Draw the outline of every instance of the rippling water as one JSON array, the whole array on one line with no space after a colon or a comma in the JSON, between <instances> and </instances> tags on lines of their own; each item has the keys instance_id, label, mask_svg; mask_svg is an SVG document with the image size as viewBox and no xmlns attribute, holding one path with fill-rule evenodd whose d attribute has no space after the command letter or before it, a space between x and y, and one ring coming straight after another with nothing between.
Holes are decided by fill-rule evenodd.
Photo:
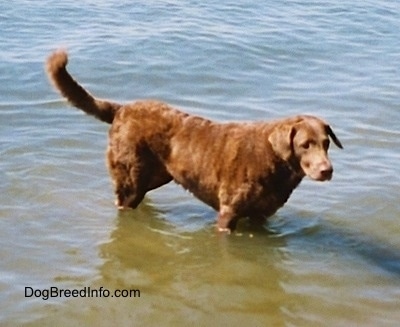
<instances>
[{"instance_id":1,"label":"rippling water","mask_svg":"<svg viewBox=\"0 0 400 327\"><path fill-rule=\"evenodd\" d=\"M30 1L17 0L0 3L0 192L0 289L0 325L64 326L89 325L147 325L186 326L191 323L199 325L266 326L396 326L400 320L400 167L400 37L400 5L395 1L242 1L118 1ZM141 98L158 98L190 112L218 120L262 120L302 113L316 114L328 120L346 148L342 151L332 148L330 152L335 168L335 177L330 183L317 183L305 180L282 209L262 229L254 230L242 222L237 235L221 238L214 231L215 212L172 184L150 193L143 204L135 211L120 214L114 209L111 185L104 162L107 126L70 107L49 86L43 68L45 57L57 47L67 48L70 55L70 71L95 95L123 101ZM24 296L25 287L79 289L84 287L113 289L140 289L141 298L37 298Z\"/></svg>"}]
</instances>

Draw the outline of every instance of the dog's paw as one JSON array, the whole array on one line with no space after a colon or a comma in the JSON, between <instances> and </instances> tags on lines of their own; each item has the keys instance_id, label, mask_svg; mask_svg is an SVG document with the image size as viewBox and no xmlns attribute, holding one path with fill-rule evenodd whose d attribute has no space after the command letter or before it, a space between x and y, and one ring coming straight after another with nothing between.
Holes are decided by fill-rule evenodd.
<instances>
[{"instance_id":1,"label":"dog's paw","mask_svg":"<svg viewBox=\"0 0 400 327\"><path fill-rule=\"evenodd\" d=\"M231 230L229 228L225 228L217 227L218 232L222 233L226 233L227 235L231 234Z\"/></svg>"},{"instance_id":2,"label":"dog's paw","mask_svg":"<svg viewBox=\"0 0 400 327\"><path fill-rule=\"evenodd\" d=\"M122 211L123 210L129 209L129 208L120 203L120 202L117 198L114 202L114 203L118 210Z\"/></svg>"}]
</instances>

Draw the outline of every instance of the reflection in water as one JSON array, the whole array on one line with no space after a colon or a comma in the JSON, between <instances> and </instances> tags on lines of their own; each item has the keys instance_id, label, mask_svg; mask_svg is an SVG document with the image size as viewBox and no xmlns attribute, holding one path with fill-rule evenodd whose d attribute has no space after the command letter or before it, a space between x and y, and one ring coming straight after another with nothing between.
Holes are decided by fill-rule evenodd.
<instances>
[{"instance_id":1,"label":"reflection in water","mask_svg":"<svg viewBox=\"0 0 400 327\"><path fill-rule=\"evenodd\" d=\"M108 240L99 246L102 262L98 269L97 279L86 285L94 289L102 287L112 291L118 289L140 289L140 298L81 298L67 299L44 306L41 301L33 301L30 319L36 319L31 325L75 325L83 321L89 325L141 325L186 326L193 323L205 325L262 326L289 325L308 326L312 320L317 325L334 325L339 321L343 326L364 320L366 307L376 323L381 321L389 311L396 320L395 310L400 300L400 293L389 286L398 280L400 259L395 250L371 239L334 226L321 219L313 219L297 217L274 217L265 227L257 230L243 222L239 227L241 234L219 235L212 226L202 228L196 231L183 231L170 221L169 212L161 214L146 199L137 210L119 212ZM367 288L370 292L359 292L360 287ZM385 298L385 309L381 304L381 298ZM357 271L361 273L352 275L347 271Z\"/></svg>"},{"instance_id":2,"label":"reflection in water","mask_svg":"<svg viewBox=\"0 0 400 327\"><path fill-rule=\"evenodd\" d=\"M208 321L212 323L237 323L238 321L258 323L271 323L271 314L279 324L282 299L287 297L280 285L284 275L279 267L283 254L280 250L286 244L282 238L271 238L265 229L254 233L246 231L240 236L218 235L212 227L193 232L179 232L161 217L146 201L137 210L121 212L118 217L116 229L112 232L110 242L102 245L101 254L105 262L101 269L102 283L114 288L140 288L142 296L140 300L141 304L147 303L146 310L150 311L145 321L154 323L169 320L185 325L192 320Z\"/></svg>"},{"instance_id":3,"label":"reflection in water","mask_svg":"<svg viewBox=\"0 0 400 327\"><path fill-rule=\"evenodd\" d=\"M342 296L342 292L333 293L325 292L328 286L341 280L341 271L348 268L338 266L332 258L340 256L358 269L369 269L373 274L362 282L372 289L376 288L376 277L373 272L377 267L380 285L393 281L390 275L383 278L381 271L399 274L400 257L388 247L362 235L352 234L318 219L311 221L296 217L276 218L265 228L255 229L243 222L240 228L241 234L227 236L217 234L212 226L193 232L182 232L169 222L146 201L137 210L121 212L118 216L115 230L111 233L110 242L101 245L101 255L105 261L101 268L101 279L98 284L112 288L128 288L141 289L141 300L136 299L134 308L130 307L131 314L143 323L154 324L166 321L175 325L185 325L189 322L201 321L209 324L243 323L259 325L284 324L299 319L305 323L311 318L305 308L317 308L321 302L337 303ZM346 294L351 297L357 280L348 279ZM363 310L358 311L356 305L350 311L354 320L363 316ZM353 302L370 303L371 298L354 295ZM350 310L345 305L341 313L325 313L336 319ZM332 275L330 280L324 279L328 270ZM303 261L307 259L310 266L304 267ZM391 299L396 302L396 292Z\"/></svg>"}]
</instances>

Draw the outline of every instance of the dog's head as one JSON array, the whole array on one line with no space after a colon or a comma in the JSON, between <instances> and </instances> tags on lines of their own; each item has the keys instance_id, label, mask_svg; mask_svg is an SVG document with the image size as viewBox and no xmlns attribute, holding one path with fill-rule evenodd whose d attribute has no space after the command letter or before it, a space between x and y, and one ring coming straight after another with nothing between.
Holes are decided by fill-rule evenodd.
<instances>
[{"instance_id":1,"label":"dog's head","mask_svg":"<svg viewBox=\"0 0 400 327\"><path fill-rule=\"evenodd\" d=\"M328 150L330 143L330 138L335 144L335 145L342 149L343 147L341 143L327 123L317 117L311 116L299 116L295 118L284 120L276 124L268 139L271 144L274 151L279 157L300 169L304 174L314 180L321 181L331 180L334 169L328 157Z\"/></svg>"}]
</instances>

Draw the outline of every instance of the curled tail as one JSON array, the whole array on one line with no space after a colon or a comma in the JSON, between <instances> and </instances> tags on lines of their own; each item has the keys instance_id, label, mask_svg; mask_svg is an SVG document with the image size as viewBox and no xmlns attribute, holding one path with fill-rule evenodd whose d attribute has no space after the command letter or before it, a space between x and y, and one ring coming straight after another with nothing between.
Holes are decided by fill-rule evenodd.
<instances>
[{"instance_id":1,"label":"curled tail","mask_svg":"<svg viewBox=\"0 0 400 327\"><path fill-rule=\"evenodd\" d=\"M104 100L97 99L94 97L75 81L65 68L68 62L68 57L65 51L60 50L51 54L48 58L46 67L48 76L54 85L70 103L90 115L92 115L104 122L111 124L117 111L122 105Z\"/></svg>"}]
</instances>

